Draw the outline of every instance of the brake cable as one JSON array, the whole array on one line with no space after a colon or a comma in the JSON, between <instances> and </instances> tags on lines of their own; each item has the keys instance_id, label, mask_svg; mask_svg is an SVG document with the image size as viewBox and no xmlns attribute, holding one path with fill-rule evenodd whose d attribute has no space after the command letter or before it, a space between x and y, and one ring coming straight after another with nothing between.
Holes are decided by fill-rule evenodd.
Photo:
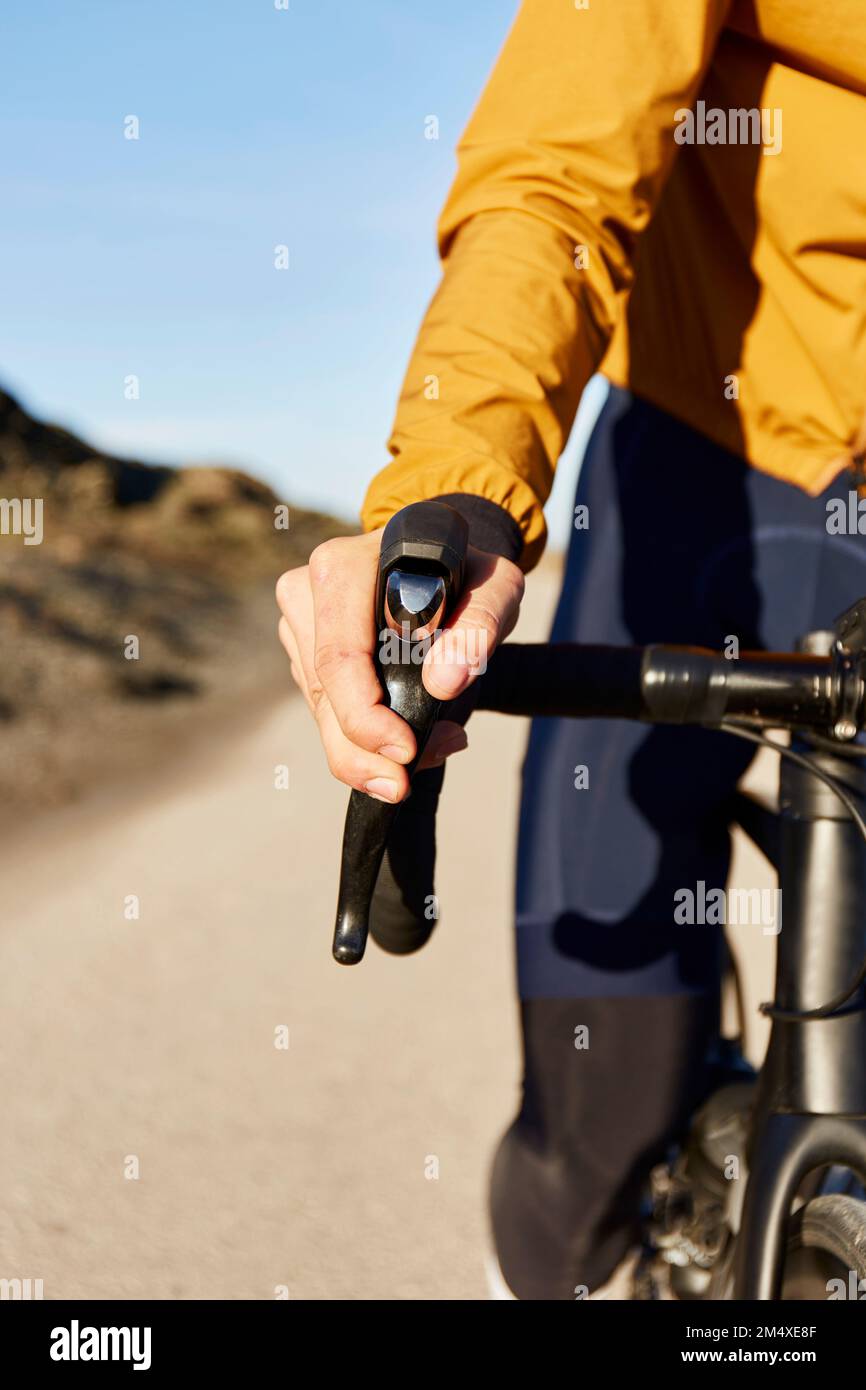
<instances>
[{"instance_id":1,"label":"brake cable","mask_svg":"<svg viewBox=\"0 0 866 1390\"><path fill-rule=\"evenodd\" d=\"M853 798L834 777L817 766L810 757L772 739L763 730L757 731L734 720L722 720L715 727L761 746L767 747L804 768L831 789L848 811L862 838L866 843L866 821L858 809ZM781 1009L769 1001L759 1005L759 1012L775 1020L789 1022L807 1022L827 1018L835 1014L852 999L866 980L866 957L864 957L851 986L822 1006L804 1011ZM858 755L866 757L866 748L857 748ZM829 745L832 740L821 740Z\"/></svg>"},{"instance_id":2,"label":"brake cable","mask_svg":"<svg viewBox=\"0 0 866 1390\"><path fill-rule=\"evenodd\" d=\"M818 749L838 754L840 746L839 741L810 730L809 737ZM846 756L854 756L866 758L866 746L851 743L845 745Z\"/></svg>"}]
</instances>

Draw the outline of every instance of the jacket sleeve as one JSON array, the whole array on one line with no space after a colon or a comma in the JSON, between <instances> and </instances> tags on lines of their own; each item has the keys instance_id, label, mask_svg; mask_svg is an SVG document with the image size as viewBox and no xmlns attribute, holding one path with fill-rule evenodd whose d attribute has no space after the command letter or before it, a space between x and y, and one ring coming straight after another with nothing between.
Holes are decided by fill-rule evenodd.
<instances>
[{"instance_id":1,"label":"jacket sleeve","mask_svg":"<svg viewBox=\"0 0 866 1390\"><path fill-rule=\"evenodd\" d=\"M584 387L603 355L632 279L636 241L648 221L675 153L675 112L692 104L729 8L729 0L591 0L584 10L569 0L525 0L490 79L458 147L458 171L438 225L443 277L424 318L405 378L388 447L392 460L372 481L361 513L365 529L375 529L407 502L450 493L476 494L507 509L521 530L523 568L530 569L544 549L545 527L542 511Z\"/></svg>"}]
</instances>

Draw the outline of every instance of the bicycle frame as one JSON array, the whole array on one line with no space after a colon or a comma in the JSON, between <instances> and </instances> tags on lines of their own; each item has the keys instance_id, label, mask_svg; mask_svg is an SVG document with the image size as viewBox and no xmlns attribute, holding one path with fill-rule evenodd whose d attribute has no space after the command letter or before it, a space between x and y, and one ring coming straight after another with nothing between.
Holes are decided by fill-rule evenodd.
<instances>
[{"instance_id":1,"label":"bicycle frame","mask_svg":"<svg viewBox=\"0 0 866 1390\"><path fill-rule=\"evenodd\" d=\"M773 1020L768 1052L758 1082L748 1157L749 1175L735 1257L734 1300L778 1300L781 1292L791 1205L804 1178L817 1167L835 1164L848 1166L866 1182L866 1011L857 1000L831 1017L804 1021ZM775 835L762 833L762 817L747 806L738 820L777 868L783 906L782 930L777 937L775 1003L780 1010L808 1010L841 992L866 954L866 846L846 808L828 787L803 768L783 758L780 776L779 816ZM866 797L866 769L859 758L809 749L814 759L855 794ZM810 747L805 737L794 746Z\"/></svg>"}]
</instances>

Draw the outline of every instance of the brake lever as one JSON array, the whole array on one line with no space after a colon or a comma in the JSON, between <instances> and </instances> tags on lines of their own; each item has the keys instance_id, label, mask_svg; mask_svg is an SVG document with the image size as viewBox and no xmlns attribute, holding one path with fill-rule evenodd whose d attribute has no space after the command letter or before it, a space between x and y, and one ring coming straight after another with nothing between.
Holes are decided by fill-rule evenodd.
<instances>
[{"instance_id":1,"label":"brake lever","mask_svg":"<svg viewBox=\"0 0 866 1390\"><path fill-rule=\"evenodd\" d=\"M376 665L386 704L410 724L416 739L416 756L406 769L411 780L441 709L441 702L430 695L422 682L422 659L433 638L452 611L463 586L469 530L463 517L446 503L429 501L409 505L393 516L384 530L380 552L376 599ZM350 793L343 838L340 881L333 947L334 958L341 964L357 964L364 956L369 930L370 913L375 887L391 829L400 808L354 790Z\"/></svg>"}]
</instances>

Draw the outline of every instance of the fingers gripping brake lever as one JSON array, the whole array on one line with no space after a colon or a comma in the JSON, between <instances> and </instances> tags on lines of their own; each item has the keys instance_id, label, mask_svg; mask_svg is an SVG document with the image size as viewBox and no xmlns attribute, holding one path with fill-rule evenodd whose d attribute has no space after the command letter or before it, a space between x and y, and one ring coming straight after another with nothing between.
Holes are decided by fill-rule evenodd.
<instances>
[{"instance_id":1,"label":"fingers gripping brake lever","mask_svg":"<svg viewBox=\"0 0 866 1390\"><path fill-rule=\"evenodd\" d=\"M416 757L407 769L411 779L440 711L440 703L428 693L422 682L422 659L430 637L450 614L462 588L469 530L462 516L446 504L430 501L409 505L394 516L384 530L380 553L376 603L376 662L386 704L410 724L417 742ZM334 959L343 964L356 964L364 957L374 892L390 833L401 807L390 805L353 790L350 795L344 830L339 893L333 948Z\"/></svg>"}]
</instances>

